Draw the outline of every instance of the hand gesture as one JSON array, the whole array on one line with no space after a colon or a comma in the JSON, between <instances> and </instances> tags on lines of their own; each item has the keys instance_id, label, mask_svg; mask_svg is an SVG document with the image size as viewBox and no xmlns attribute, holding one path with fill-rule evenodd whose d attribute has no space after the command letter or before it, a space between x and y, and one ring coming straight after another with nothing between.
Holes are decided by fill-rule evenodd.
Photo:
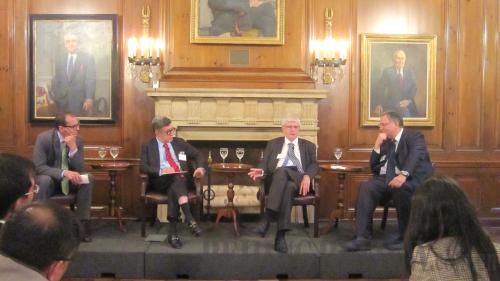
<instances>
[{"instance_id":1,"label":"hand gesture","mask_svg":"<svg viewBox=\"0 0 500 281\"><path fill-rule=\"evenodd\" d=\"M194 177L199 178L203 177L205 173L205 169L200 167L201 168L198 168L194 171L193 176Z\"/></svg>"},{"instance_id":2,"label":"hand gesture","mask_svg":"<svg viewBox=\"0 0 500 281\"><path fill-rule=\"evenodd\" d=\"M379 133L376 140L374 145L374 149L380 149L380 147L382 143L386 138L387 140L387 136L386 134L381 132L382 133Z\"/></svg>"},{"instance_id":3,"label":"hand gesture","mask_svg":"<svg viewBox=\"0 0 500 281\"><path fill-rule=\"evenodd\" d=\"M306 196L309 192L311 179L310 178L308 175L304 175L301 182L300 186L299 195L304 196Z\"/></svg>"},{"instance_id":4,"label":"hand gesture","mask_svg":"<svg viewBox=\"0 0 500 281\"><path fill-rule=\"evenodd\" d=\"M66 170L63 172L63 176L69 179L70 182L76 185L77 185L81 183L81 176L78 172Z\"/></svg>"},{"instance_id":5,"label":"hand gesture","mask_svg":"<svg viewBox=\"0 0 500 281\"><path fill-rule=\"evenodd\" d=\"M247 174L255 181L258 177L262 177L264 173L264 171L262 169L258 168L251 168L249 173Z\"/></svg>"}]
</instances>

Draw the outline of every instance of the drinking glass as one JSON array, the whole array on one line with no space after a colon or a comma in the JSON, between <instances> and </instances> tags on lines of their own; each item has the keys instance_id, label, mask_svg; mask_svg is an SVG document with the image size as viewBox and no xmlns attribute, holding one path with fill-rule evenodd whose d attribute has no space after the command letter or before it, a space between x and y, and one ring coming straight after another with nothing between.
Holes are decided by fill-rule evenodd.
<instances>
[{"instance_id":1,"label":"drinking glass","mask_svg":"<svg viewBox=\"0 0 500 281\"><path fill-rule=\"evenodd\" d=\"M220 155L223 160L223 163L225 163L225 159L227 158L228 154L228 148L220 148Z\"/></svg>"},{"instance_id":2,"label":"drinking glass","mask_svg":"<svg viewBox=\"0 0 500 281\"><path fill-rule=\"evenodd\" d=\"M119 152L119 147L111 147L110 150L110 155L112 156L113 160L116 160L117 156L118 158Z\"/></svg>"},{"instance_id":3,"label":"drinking glass","mask_svg":"<svg viewBox=\"0 0 500 281\"><path fill-rule=\"evenodd\" d=\"M244 156L245 151L244 148L236 148L236 155L239 160L240 165L241 163L241 161Z\"/></svg>"},{"instance_id":4,"label":"drinking glass","mask_svg":"<svg viewBox=\"0 0 500 281\"><path fill-rule=\"evenodd\" d=\"M102 161L106 156L107 152L106 150L106 147L102 146L99 146L98 149L98 154Z\"/></svg>"},{"instance_id":5,"label":"drinking glass","mask_svg":"<svg viewBox=\"0 0 500 281\"><path fill-rule=\"evenodd\" d=\"M335 159L336 157L337 162L339 162L339 161L342 157L343 152L341 148L335 148L334 153Z\"/></svg>"}]
</instances>

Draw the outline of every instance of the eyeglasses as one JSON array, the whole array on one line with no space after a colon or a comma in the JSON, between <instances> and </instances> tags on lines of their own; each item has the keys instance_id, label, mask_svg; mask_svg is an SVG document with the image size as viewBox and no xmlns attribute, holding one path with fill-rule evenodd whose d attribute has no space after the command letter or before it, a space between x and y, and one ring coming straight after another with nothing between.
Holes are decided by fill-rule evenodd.
<instances>
[{"instance_id":1,"label":"eyeglasses","mask_svg":"<svg viewBox=\"0 0 500 281\"><path fill-rule=\"evenodd\" d=\"M75 129L80 127L80 123L78 123L74 125L65 125L64 127L68 128Z\"/></svg>"},{"instance_id":2,"label":"eyeglasses","mask_svg":"<svg viewBox=\"0 0 500 281\"><path fill-rule=\"evenodd\" d=\"M38 193L40 188L39 189L39 185L36 184L34 185L32 190L24 194L24 196L28 196L32 194L36 194Z\"/></svg>"},{"instance_id":3,"label":"eyeglasses","mask_svg":"<svg viewBox=\"0 0 500 281\"><path fill-rule=\"evenodd\" d=\"M164 133L168 135L172 135L175 134L176 130L176 129L177 128L173 127L169 129L165 131L166 130L162 130L162 133Z\"/></svg>"}]
</instances>

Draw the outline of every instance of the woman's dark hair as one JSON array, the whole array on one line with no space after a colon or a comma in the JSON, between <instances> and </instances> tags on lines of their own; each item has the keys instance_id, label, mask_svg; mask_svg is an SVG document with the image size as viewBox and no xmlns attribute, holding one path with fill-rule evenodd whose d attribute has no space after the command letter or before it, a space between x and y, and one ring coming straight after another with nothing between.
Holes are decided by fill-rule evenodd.
<instances>
[{"instance_id":1,"label":"woman's dark hair","mask_svg":"<svg viewBox=\"0 0 500 281\"><path fill-rule=\"evenodd\" d=\"M446 237L455 237L462 251L461 255L457 258L441 257L433 248L431 243L431 250L439 258L450 261L465 258L469 265L473 279L477 280L477 274L472 261L472 249L476 251L487 269L490 280L500 280L500 267L495 247L488 236L481 227L474 208L456 181L448 177L436 176L427 180L421 187L417 188L412 200L411 213L405 238L404 246L405 254L405 264L407 272L411 274L411 261L414 248L421 244L434 241Z\"/></svg>"}]
</instances>

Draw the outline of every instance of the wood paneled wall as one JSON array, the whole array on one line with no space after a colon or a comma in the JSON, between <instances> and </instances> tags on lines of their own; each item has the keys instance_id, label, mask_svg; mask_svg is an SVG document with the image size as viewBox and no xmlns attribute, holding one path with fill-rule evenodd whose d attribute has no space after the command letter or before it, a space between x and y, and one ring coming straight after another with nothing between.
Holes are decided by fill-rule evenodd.
<instances>
[{"instance_id":1,"label":"wood paneled wall","mask_svg":"<svg viewBox=\"0 0 500 281\"><path fill-rule=\"evenodd\" d=\"M0 2L0 124L0 151L15 151L29 157L37 134L51 126L30 124L28 116L28 19L30 14L117 14L119 18L119 51L120 65L117 124L102 126L83 126L81 131L88 147L86 154L88 158L96 157L95 146L100 145L116 145L123 148L120 156L137 164L141 143L151 136L149 121L154 116L153 102L144 93L144 86L131 80L126 65L126 38L141 35L141 7L146 4L151 6L151 36L165 36L167 47L163 55L166 85L170 87L311 88L316 87L306 74L310 59L307 45L311 38L324 36L323 14L326 7L334 8L334 35L350 39L351 45L344 78L331 88L331 94L321 102L319 112L320 127L318 155L321 160L332 159L335 146L344 148L346 162L366 165L370 150L377 134L377 127L360 127L360 58L359 35L365 33L412 34L436 34L438 39L437 64L436 126L421 129L425 135L437 173L453 175L459 180L477 207L484 212L500 202L500 92L497 83L500 79L498 34L500 30L499 2L495 0L286 0L285 46L237 46L249 51L250 63L246 67L230 65L228 60L229 52L234 46L189 44L189 13L190 1L166 0L6 0ZM119 184L123 184L121 198L127 214L136 215L138 208L138 169L136 165L131 173L120 176ZM336 182L332 176L324 175L322 182L322 218L334 207L335 192L329 187ZM106 174L97 173L98 183L93 197L97 205L107 202ZM370 175L366 174L348 177L347 202L354 203L357 183Z\"/></svg>"}]
</instances>

